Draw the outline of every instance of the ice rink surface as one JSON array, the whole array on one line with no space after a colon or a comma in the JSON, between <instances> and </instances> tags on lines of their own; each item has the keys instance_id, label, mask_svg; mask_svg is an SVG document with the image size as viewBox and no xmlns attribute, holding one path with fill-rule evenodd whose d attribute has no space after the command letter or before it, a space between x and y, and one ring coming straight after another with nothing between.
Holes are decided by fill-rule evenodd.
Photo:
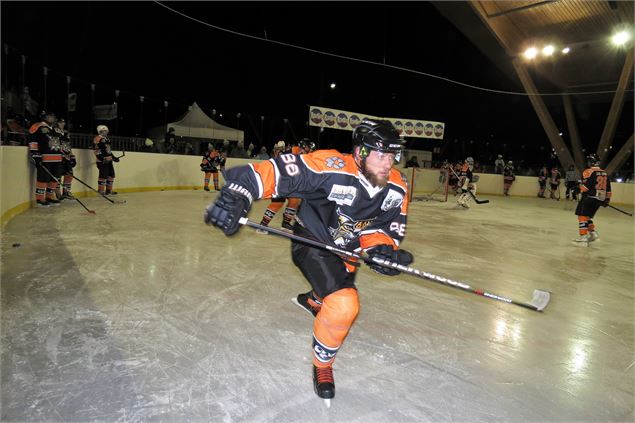
<instances>
[{"instance_id":1,"label":"ice rink surface","mask_svg":"<svg viewBox=\"0 0 635 423\"><path fill-rule=\"evenodd\" d=\"M203 209L216 195L201 190L120 194L128 203L111 205L99 197L83 199L98 214L90 215L73 201L55 209L32 209L14 218L2 231L2 402L1 421L64 421L349 422L634 421L634 218L603 208L594 218L601 240L584 249L571 244L578 231L574 203L541 199L490 197L492 203L456 210L453 197L448 203L414 202L411 206L404 248L415 254L414 267L461 281L519 301L530 301L534 288L552 291L552 300L543 314L408 276L386 277L362 267L357 279L362 310L335 363L336 396L328 410L313 392L311 373L311 317L289 300L309 287L290 260L290 241L244 228L232 239L202 223ZM249 216L258 223L268 200L257 202ZM271 224L280 227L281 212Z\"/></svg>"}]
</instances>

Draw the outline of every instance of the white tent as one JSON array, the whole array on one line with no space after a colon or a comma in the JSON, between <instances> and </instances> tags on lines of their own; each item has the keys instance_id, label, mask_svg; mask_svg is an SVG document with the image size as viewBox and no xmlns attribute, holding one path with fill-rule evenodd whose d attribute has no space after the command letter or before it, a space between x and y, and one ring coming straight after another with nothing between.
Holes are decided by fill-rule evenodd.
<instances>
[{"instance_id":1,"label":"white tent","mask_svg":"<svg viewBox=\"0 0 635 423\"><path fill-rule=\"evenodd\" d=\"M153 128L151 132L158 138L163 137L169 128L174 128L176 136L193 138L218 139L233 141L244 141L244 131L222 125L218 123L211 118L194 102L189 108L188 112L177 121L168 124L164 127L157 128Z\"/></svg>"}]
</instances>

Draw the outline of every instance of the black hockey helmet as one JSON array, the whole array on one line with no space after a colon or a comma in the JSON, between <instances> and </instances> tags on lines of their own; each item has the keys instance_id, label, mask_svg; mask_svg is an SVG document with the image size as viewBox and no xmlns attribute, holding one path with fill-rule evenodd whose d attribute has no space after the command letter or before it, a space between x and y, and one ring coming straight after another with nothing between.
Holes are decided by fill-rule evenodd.
<instances>
[{"instance_id":1,"label":"black hockey helmet","mask_svg":"<svg viewBox=\"0 0 635 423\"><path fill-rule=\"evenodd\" d=\"M308 138L304 138L299 142L299 146L302 150L306 151L311 152L316 150L316 144Z\"/></svg>"},{"instance_id":2,"label":"black hockey helmet","mask_svg":"<svg viewBox=\"0 0 635 423\"><path fill-rule=\"evenodd\" d=\"M40 113L39 118L44 121L45 119L46 121L48 117L51 116L54 118L56 117L55 113L46 111L47 110L42 110Z\"/></svg>"},{"instance_id":3,"label":"black hockey helmet","mask_svg":"<svg viewBox=\"0 0 635 423\"><path fill-rule=\"evenodd\" d=\"M360 146L359 154L362 158L366 158L371 150L395 154L395 162L399 162L403 151L404 141L399 134L390 121L385 120L363 119L353 132L353 148Z\"/></svg>"},{"instance_id":4,"label":"black hockey helmet","mask_svg":"<svg viewBox=\"0 0 635 423\"><path fill-rule=\"evenodd\" d=\"M591 167L594 166L599 166L601 161L598 155L596 154L590 154L586 156L587 164L587 165Z\"/></svg>"}]
</instances>

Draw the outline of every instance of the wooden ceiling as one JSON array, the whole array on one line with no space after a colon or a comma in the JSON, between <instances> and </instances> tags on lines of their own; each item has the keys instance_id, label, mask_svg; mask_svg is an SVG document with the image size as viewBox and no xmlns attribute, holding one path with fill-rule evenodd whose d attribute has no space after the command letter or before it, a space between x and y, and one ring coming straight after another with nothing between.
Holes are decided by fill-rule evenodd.
<instances>
[{"instance_id":1,"label":"wooden ceiling","mask_svg":"<svg viewBox=\"0 0 635 423\"><path fill-rule=\"evenodd\" d=\"M433 2L437 9L491 58L497 61L509 61L520 57L531 72L543 78L561 90L571 92L612 90L616 88L626 58L626 48L634 48L632 39L625 47L618 48L612 45L611 36L619 29L627 29L634 35L635 22L633 1L557 0L512 1L472 1L466 2ZM521 56L528 47L535 46L540 52L547 43L555 46L555 53L548 58L539 53L535 59L528 61ZM480 21L490 32L506 54L504 55L493 53L492 39L473 27ZM508 63L497 63L504 71L511 69ZM474 20L464 8L469 8L479 19ZM565 47L570 47L570 52L565 55L560 51Z\"/></svg>"}]
</instances>

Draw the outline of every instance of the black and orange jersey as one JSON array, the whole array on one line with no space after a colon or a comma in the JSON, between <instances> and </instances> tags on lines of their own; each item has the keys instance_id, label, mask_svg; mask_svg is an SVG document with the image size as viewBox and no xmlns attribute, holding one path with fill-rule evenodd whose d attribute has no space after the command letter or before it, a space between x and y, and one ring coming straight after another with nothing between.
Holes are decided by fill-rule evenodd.
<instances>
[{"instance_id":1,"label":"black and orange jersey","mask_svg":"<svg viewBox=\"0 0 635 423\"><path fill-rule=\"evenodd\" d=\"M553 168L550 172L550 184L557 185L555 184L560 184L561 176L560 172L557 168Z\"/></svg>"},{"instance_id":2,"label":"black and orange jersey","mask_svg":"<svg viewBox=\"0 0 635 423\"><path fill-rule=\"evenodd\" d=\"M97 135L93 141L93 151L96 157L98 163L107 162L111 162L113 154L112 153L110 141L108 138L101 135Z\"/></svg>"},{"instance_id":3,"label":"black and orange jersey","mask_svg":"<svg viewBox=\"0 0 635 423\"><path fill-rule=\"evenodd\" d=\"M580 185L580 189L583 195L588 197L595 198L601 201L604 201L611 198L611 184L607 172L599 167L592 167L584 170L582 176L582 181Z\"/></svg>"},{"instance_id":4,"label":"black and orange jersey","mask_svg":"<svg viewBox=\"0 0 635 423\"><path fill-rule=\"evenodd\" d=\"M61 145L61 149L62 159L66 161L72 161L76 160L75 156L72 151L70 139L68 131L65 131L57 127L52 129L58 136L60 140Z\"/></svg>"},{"instance_id":5,"label":"black and orange jersey","mask_svg":"<svg viewBox=\"0 0 635 423\"><path fill-rule=\"evenodd\" d=\"M511 166L505 166L503 170L503 179L507 181L513 181L515 180L515 176L513 167Z\"/></svg>"},{"instance_id":6,"label":"black and orange jersey","mask_svg":"<svg viewBox=\"0 0 635 423\"><path fill-rule=\"evenodd\" d=\"M546 181L549 175L549 170L548 172L547 168L542 168L539 172L538 176L538 180L541 182L542 182Z\"/></svg>"},{"instance_id":7,"label":"black and orange jersey","mask_svg":"<svg viewBox=\"0 0 635 423\"><path fill-rule=\"evenodd\" d=\"M466 183L470 183L473 179L473 174L472 170L467 163L464 163L461 167L459 174L460 179L459 184L462 187L464 187Z\"/></svg>"},{"instance_id":8,"label":"black and orange jersey","mask_svg":"<svg viewBox=\"0 0 635 423\"><path fill-rule=\"evenodd\" d=\"M211 171L217 171L218 160L221 156L217 150L213 150L211 151L207 151L204 155L201 163L201 167L207 168Z\"/></svg>"},{"instance_id":9,"label":"black and orange jersey","mask_svg":"<svg viewBox=\"0 0 635 423\"><path fill-rule=\"evenodd\" d=\"M320 241L356 251L376 245L388 244L397 249L405 234L408 201L406 178L397 170L392 168L386 187L373 187L359 170L352 155L341 153L335 150L319 150L311 153L299 155L285 154L269 160L230 169L226 172L227 185L231 188L232 183L245 188L253 199L289 197L297 197L303 200L296 218L299 224L307 229Z\"/></svg>"},{"instance_id":10,"label":"black and orange jersey","mask_svg":"<svg viewBox=\"0 0 635 423\"><path fill-rule=\"evenodd\" d=\"M61 141L58 135L54 132L52 127L45 122L39 122L32 125L29 130L29 150L32 155L37 154L41 155L43 162L61 162L62 158L61 149Z\"/></svg>"}]
</instances>

